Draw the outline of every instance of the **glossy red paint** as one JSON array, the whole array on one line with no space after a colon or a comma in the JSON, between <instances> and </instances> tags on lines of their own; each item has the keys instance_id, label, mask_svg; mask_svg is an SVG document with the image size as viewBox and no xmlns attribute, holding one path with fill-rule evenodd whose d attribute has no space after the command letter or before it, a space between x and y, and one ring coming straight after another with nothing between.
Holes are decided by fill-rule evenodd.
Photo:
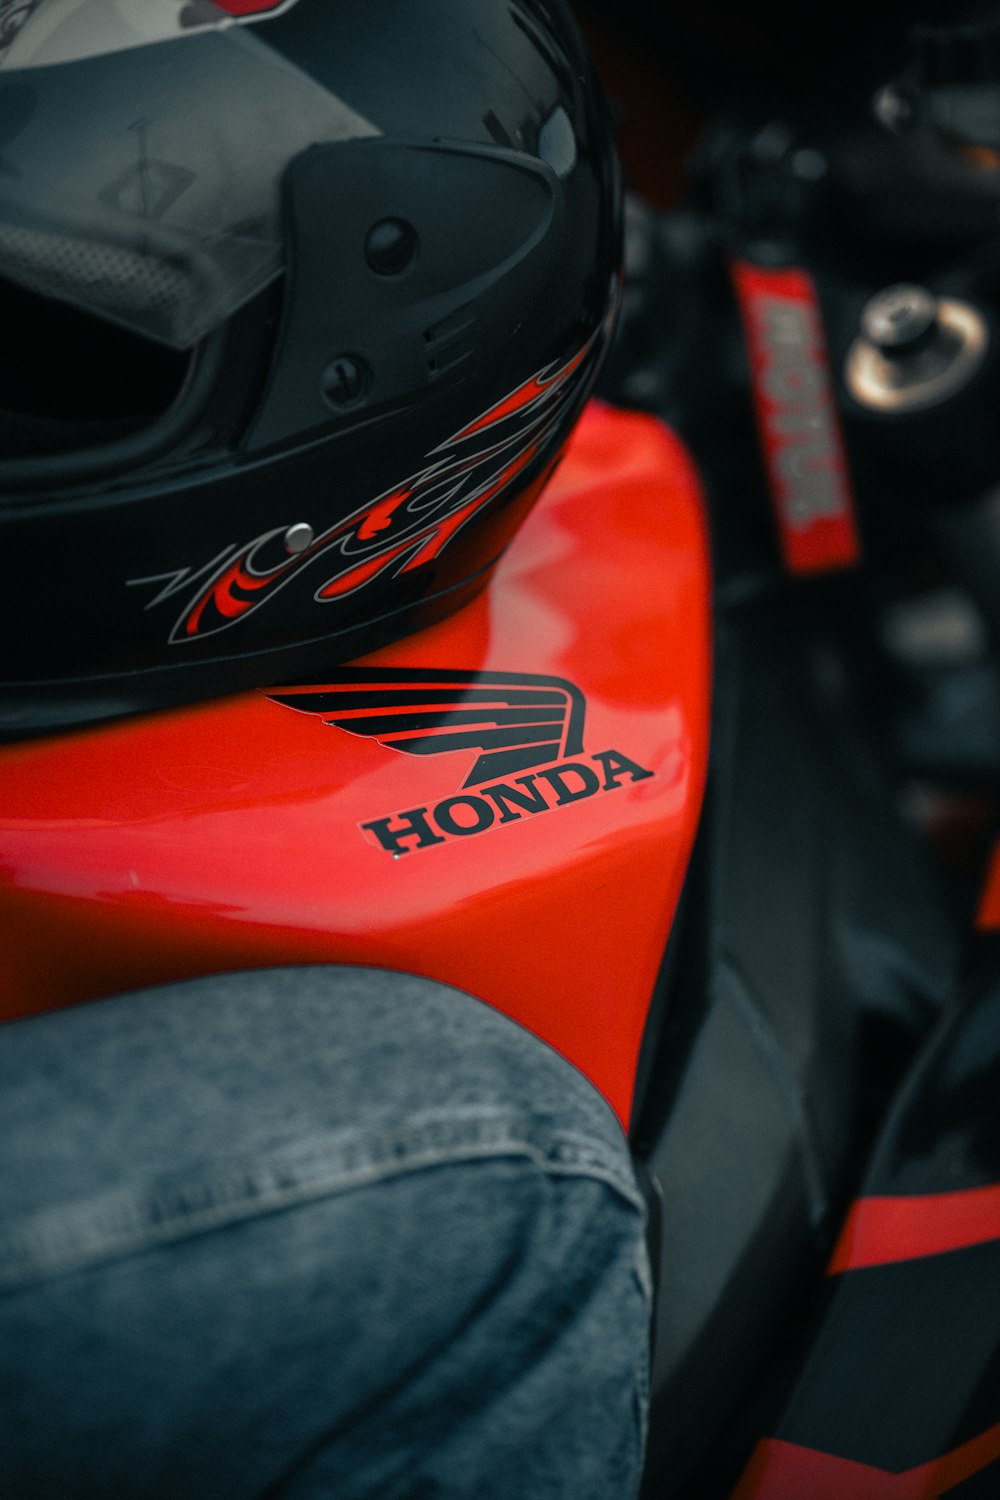
<instances>
[{"instance_id":1,"label":"glossy red paint","mask_svg":"<svg viewBox=\"0 0 1000 1500\"><path fill-rule=\"evenodd\" d=\"M862 1198L853 1204L828 1268L831 1275L862 1268L936 1255L978 1244L1000 1239L1000 1185L986 1185L979 1188L949 1191L928 1195L893 1197L886 1196Z\"/></svg>"},{"instance_id":2,"label":"glossy red paint","mask_svg":"<svg viewBox=\"0 0 1000 1500\"><path fill-rule=\"evenodd\" d=\"M394 857L360 825L458 795L478 752L464 749L414 757L253 693L0 750L0 933L3 947L1 1016L8 1018L217 970L332 961L386 967L433 977L479 996L542 1036L586 1073L627 1121L640 1038L698 822L707 757L710 681L709 565L698 481L681 443L654 419L591 404L553 481L501 560L488 589L453 618L364 659L376 679L381 668L547 674L575 683L586 699L580 763L612 749L654 774L631 779L559 806L549 784L548 808Z\"/></svg>"}]
</instances>

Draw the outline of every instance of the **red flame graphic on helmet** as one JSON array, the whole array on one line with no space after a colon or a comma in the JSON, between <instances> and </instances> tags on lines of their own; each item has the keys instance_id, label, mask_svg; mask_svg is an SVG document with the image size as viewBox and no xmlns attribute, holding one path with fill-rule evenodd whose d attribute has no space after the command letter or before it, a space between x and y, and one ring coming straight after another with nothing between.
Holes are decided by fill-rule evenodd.
<instances>
[{"instance_id":1,"label":"red flame graphic on helmet","mask_svg":"<svg viewBox=\"0 0 1000 1500\"><path fill-rule=\"evenodd\" d=\"M545 455L599 348L599 331L563 364L546 366L431 452L425 467L317 536L302 552L274 560L288 529L285 525L266 531L241 546L229 548L196 571L186 567L169 575L132 580L134 584L168 581L146 608L152 607L197 583L168 637L173 645L203 639L242 622L322 556L335 565L312 595L319 604L342 600L386 573L397 577L437 558L470 520L511 487L538 456Z\"/></svg>"}]
</instances>

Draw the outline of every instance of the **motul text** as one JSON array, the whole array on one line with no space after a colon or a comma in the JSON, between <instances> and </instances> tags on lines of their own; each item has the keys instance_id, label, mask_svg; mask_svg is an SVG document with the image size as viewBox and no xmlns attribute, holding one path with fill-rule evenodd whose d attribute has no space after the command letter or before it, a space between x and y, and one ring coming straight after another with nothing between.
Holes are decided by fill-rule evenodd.
<instances>
[{"instance_id":1,"label":"motul text","mask_svg":"<svg viewBox=\"0 0 1000 1500\"><path fill-rule=\"evenodd\" d=\"M796 268L766 269L737 261L733 272L748 342L755 407L785 561L793 573L811 573L853 565L860 557L853 496L836 408L819 304L810 276Z\"/></svg>"},{"instance_id":2,"label":"motul text","mask_svg":"<svg viewBox=\"0 0 1000 1500\"><path fill-rule=\"evenodd\" d=\"M625 779L633 783L655 774L613 749L591 755L591 765L579 760L563 761L548 769L482 787L476 792L447 797L433 807L419 806L359 825L367 837L396 858L414 851L487 831L495 825L509 823L621 788Z\"/></svg>"},{"instance_id":3,"label":"motul text","mask_svg":"<svg viewBox=\"0 0 1000 1500\"><path fill-rule=\"evenodd\" d=\"M827 402L827 376L815 308L794 298L761 297L758 309L758 331L768 358L761 371L761 383L769 403L768 426L773 464L779 478L788 521L797 528L808 526L816 516L837 515L843 508L843 482L836 434Z\"/></svg>"}]
</instances>

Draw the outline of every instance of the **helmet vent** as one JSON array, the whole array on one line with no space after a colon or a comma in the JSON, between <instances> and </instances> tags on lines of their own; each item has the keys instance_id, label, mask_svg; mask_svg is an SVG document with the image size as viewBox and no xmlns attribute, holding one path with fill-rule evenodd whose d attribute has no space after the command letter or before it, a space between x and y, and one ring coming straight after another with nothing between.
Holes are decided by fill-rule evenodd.
<instances>
[{"instance_id":1,"label":"helmet vent","mask_svg":"<svg viewBox=\"0 0 1000 1500\"><path fill-rule=\"evenodd\" d=\"M459 364L475 352L476 344L477 319L473 304L468 302L447 318L424 331L424 355L427 368L431 375L437 375Z\"/></svg>"}]
</instances>

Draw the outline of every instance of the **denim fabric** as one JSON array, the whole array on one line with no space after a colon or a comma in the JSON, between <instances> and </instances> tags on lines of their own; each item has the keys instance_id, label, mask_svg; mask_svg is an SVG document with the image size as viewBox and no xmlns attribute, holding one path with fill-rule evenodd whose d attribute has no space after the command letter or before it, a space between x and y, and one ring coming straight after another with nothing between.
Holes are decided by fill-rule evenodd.
<instances>
[{"instance_id":1,"label":"denim fabric","mask_svg":"<svg viewBox=\"0 0 1000 1500\"><path fill-rule=\"evenodd\" d=\"M366 969L311 968L231 974L120 998L0 1027L0 1491L11 1500L265 1500L493 1500L629 1500L638 1485L644 1427L649 1295L642 1206L619 1125L592 1086L547 1047L481 1003L425 980Z\"/></svg>"}]
</instances>

